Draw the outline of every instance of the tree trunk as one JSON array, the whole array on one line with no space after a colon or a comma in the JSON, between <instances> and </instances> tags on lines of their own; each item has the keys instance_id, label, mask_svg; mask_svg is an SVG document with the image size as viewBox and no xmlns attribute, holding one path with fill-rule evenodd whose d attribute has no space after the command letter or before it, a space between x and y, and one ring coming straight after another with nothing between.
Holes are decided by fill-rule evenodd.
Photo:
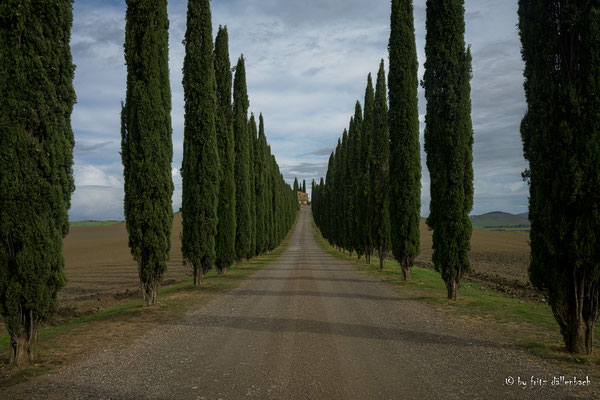
<instances>
[{"instance_id":1,"label":"tree trunk","mask_svg":"<svg viewBox=\"0 0 600 400\"><path fill-rule=\"evenodd\" d=\"M237 268L241 268L243 267L242 263L242 259L238 259L237 261L236 259L236 264Z\"/></svg>"},{"instance_id":2,"label":"tree trunk","mask_svg":"<svg viewBox=\"0 0 600 400\"><path fill-rule=\"evenodd\" d=\"M153 279L152 281L148 282L141 282L140 284L142 293L143 301L143 307L153 306L155 304L157 295L158 287L158 283L159 283L157 279Z\"/></svg>"},{"instance_id":3,"label":"tree trunk","mask_svg":"<svg viewBox=\"0 0 600 400\"><path fill-rule=\"evenodd\" d=\"M205 276L204 272L202 268L199 268L198 273L198 283L201 287L203 284L204 274Z\"/></svg>"},{"instance_id":4,"label":"tree trunk","mask_svg":"<svg viewBox=\"0 0 600 400\"><path fill-rule=\"evenodd\" d=\"M219 269L219 275L226 275L227 273L227 268L225 267L221 269Z\"/></svg>"},{"instance_id":5,"label":"tree trunk","mask_svg":"<svg viewBox=\"0 0 600 400\"><path fill-rule=\"evenodd\" d=\"M196 286L198 285L198 267L195 265L193 265L193 285Z\"/></svg>"},{"instance_id":6,"label":"tree trunk","mask_svg":"<svg viewBox=\"0 0 600 400\"><path fill-rule=\"evenodd\" d=\"M411 260L407 259L406 258L402 264L402 268L403 280L405 281L409 281L411 278L411 274L412 264Z\"/></svg>"},{"instance_id":7,"label":"tree trunk","mask_svg":"<svg viewBox=\"0 0 600 400\"><path fill-rule=\"evenodd\" d=\"M383 255L380 251L379 256L379 271L383 271L385 262L385 255Z\"/></svg>"},{"instance_id":8,"label":"tree trunk","mask_svg":"<svg viewBox=\"0 0 600 400\"><path fill-rule=\"evenodd\" d=\"M448 300L456 301L457 297L459 284L456 280L457 279L452 279L450 282L446 282L446 284L448 292Z\"/></svg>"},{"instance_id":9,"label":"tree trunk","mask_svg":"<svg viewBox=\"0 0 600 400\"><path fill-rule=\"evenodd\" d=\"M572 353L585 355L591 353L592 342L593 338L593 325L590 327L586 326L585 322L580 318L573 318L571 325L567 327L567 332L563 333L565 342L566 350Z\"/></svg>"},{"instance_id":10,"label":"tree trunk","mask_svg":"<svg viewBox=\"0 0 600 400\"><path fill-rule=\"evenodd\" d=\"M359 253L357 253L357 257L359 261L361 258L361 254Z\"/></svg>"},{"instance_id":11,"label":"tree trunk","mask_svg":"<svg viewBox=\"0 0 600 400\"><path fill-rule=\"evenodd\" d=\"M561 332L565 343L566 350L572 353L584 355L588 355L592 353L593 340L594 334L594 323L597 318L598 310L598 304L596 290L596 285L587 286L583 275L577 276L574 271L574 279L571 287L569 291L569 301L565 304L553 310L555 317L561 328Z\"/></svg>"},{"instance_id":12,"label":"tree trunk","mask_svg":"<svg viewBox=\"0 0 600 400\"><path fill-rule=\"evenodd\" d=\"M365 256L365 260L366 264L370 265L371 263L371 255L370 253L366 253Z\"/></svg>"},{"instance_id":13,"label":"tree trunk","mask_svg":"<svg viewBox=\"0 0 600 400\"><path fill-rule=\"evenodd\" d=\"M140 287L142 295L143 301L143 307L147 307L149 305L148 302L147 296L146 285L144 282L140 281Z\"/></svg>"},{"instance_id":14,"label":"tree trunk","mask_svg":"<svg viewBox=\"0 0 600 400\"><path fill-rule=\"evenodd\" d=\"M21 311L19 317L21 325L21 329L17 332L11 335L10 340L10 349L9 364L15 366L22 365L34 361L37 357L38 324L34 315L33 311Z\"/></svg>"},{"instance_id":15,"label":"tree trunk","mask_svg":"<svg viewBox=\"0 0 600 400\"><path fill-rule=\"evenodd\" d=\"M154 280L151 287L151 301L150 305L153 306L155 305L156 301L157 294L158 288L159 283L158 280Z\"/></svg>"}]
</instances>

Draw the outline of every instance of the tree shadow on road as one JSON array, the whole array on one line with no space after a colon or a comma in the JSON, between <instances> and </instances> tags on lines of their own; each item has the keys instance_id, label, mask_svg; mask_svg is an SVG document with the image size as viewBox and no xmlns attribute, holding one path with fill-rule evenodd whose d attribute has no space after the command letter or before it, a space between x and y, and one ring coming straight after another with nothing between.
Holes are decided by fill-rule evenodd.
<instances>
[{"instance_id":1,"label":"tree shadow on road","mask_svg":"<svg viewBox=\"0 0 600 400\"><path fill-rule=\"evenodd\" d=\"M189 317L187 321L181 321L173 325L187 325L203 327L212 327L272 333L302 333L339 336L343 337L406 342L426 346L438 346L445 350L449 347L461 347L468 348L472 351L482 347L498 349L516 349L516 346L466 337L462 337L446 334L431 332L424 330L416 330L347 323L321 321L309 319L300 319L268 317L218 316L214 315L197 315Z\"/></svg>"},{"instance_id":2,"label":"tree shadow on road","mask_svg":"<svg viewBox=\"0 0 600 400\"><path fill-rule=\"evenodd\" d=\"M301 290L295 291L271 291L249 290L237 290L222 294L225 296L255 296L259 297L266 296L284 297L297 296L302 297L306 296L311 297L342 298L381 301L390 301L397 302L411 300L411 299L399 297L388 297L354 293L338 293L332 292L310 291Z\"/></svg>"}]
</instances>

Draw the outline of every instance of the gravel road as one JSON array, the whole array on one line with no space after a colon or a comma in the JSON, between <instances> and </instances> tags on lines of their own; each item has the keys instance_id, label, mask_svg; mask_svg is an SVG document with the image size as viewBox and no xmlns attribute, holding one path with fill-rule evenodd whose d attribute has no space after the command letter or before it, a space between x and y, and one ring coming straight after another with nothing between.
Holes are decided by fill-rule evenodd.
<instances>
[{"instance_id":1,"label":"gravel road","mask_svg":"<svg viewBox=\"0 0 600 400\"><path fill-rule=\"evenodd\" d=\"M8 398L121 399L378 399L442 399L581 398L592 397L590 389L562 385L558 386L531 387L531 377L549 380L561 373L515 349L490 338L480 329L462 325L449 315L432 309L423 303L403 297L391 286L356 270L352 266L323 252L313 238L310 208L304 206L288 247L277 261L246 280L236 289L215 298L181 320L151 330L130 345L98 351L86 360L59 370L55 373L11 388ZM520 388L519 379L528 385ZM591 382L593 391L597 382Z\"/></svg>"}]
</instances>

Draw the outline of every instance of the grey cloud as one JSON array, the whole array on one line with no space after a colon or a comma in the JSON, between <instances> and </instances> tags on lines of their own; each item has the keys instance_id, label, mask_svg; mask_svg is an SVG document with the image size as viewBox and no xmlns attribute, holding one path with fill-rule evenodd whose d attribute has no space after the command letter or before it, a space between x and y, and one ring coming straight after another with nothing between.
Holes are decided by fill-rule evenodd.
<instances>
[{"instance_id":1,"label":"grey cloud","mask_svg":"<svg viewBox=\"0 0 600 400\"><path fill-rule=\"evenodd\" d=\"M308 155L321 156L329 156L333 150L334 150L335 146L330 146L332 147L326 147L318 149L314 151L298 155L299 157L310 156Z\"/></svg>"},{"instance_id":2,"label":"grey cloud","mask_svg":"<svg viewBox=\"0 0 600 400\"><path fill-rule=\"evenodd\" d=\"M353 113L356 99L363 100L367 74L376 72L380 58L387 60L387 43L389 36L389 2L365 2L361 0L309 0L302 2L283 2L279 0L223 0L212 2L214 32L219 24L228 26L232 63L243 52L246 57L250 107L256 113L263 112L268 140L287 181L293 181L294 175L309 182L326 174L327 158ZM491 0L466 0L467 43L472 43L474 78L472 82L473 118L475 134L474 162L476 182L475 208L479 213L495 209L518 212L527 201L527 187L515 191L507 191L507 185L516 185L524 168L518 125L525 109L522 85L522 64L516 30L516 4ZM78 146L76 163L120 165L119 151L113 151L120 141L119 102L124 96L125 72L123 56L125 2L97 2L76 2L72 44L74 59L78 66L75 83L79 102L75 107L73 121ZM170 57L174 154L174 167L181 166L183 127L183 93L181 85L181 69L184 53L181 43L185 30L187 1L169 1L170 35ZM425 37L425 0L414 0L415 28L421 74L423 70ZM78 187L72 209L72 215L87 215L94 211L84 201L97 192L102 188ZM97 203L96 214L87 218L117 218L122 211L122 195L109 191L118 201L110 203L118 211L111 211ZM423 153L423 210L428 208L429 178ZM180 185L177 181L173 201L175 209L180 203ZM419 112L425 114L425 100L421 88L419 94Z\"/></svg>"},{"instance_id":3,"label":"grey cloud","mask_svg":"<svg viewBox=\"0 0 600 400\"><path fill-rule=\"evenodd\" d=\"M102 149L106 147L115 143L114 141L109 141L98 143L86 145L81 142L77 141L75 147L75 153L84 153L91 152Z\"/></svg>"}]
</instances>

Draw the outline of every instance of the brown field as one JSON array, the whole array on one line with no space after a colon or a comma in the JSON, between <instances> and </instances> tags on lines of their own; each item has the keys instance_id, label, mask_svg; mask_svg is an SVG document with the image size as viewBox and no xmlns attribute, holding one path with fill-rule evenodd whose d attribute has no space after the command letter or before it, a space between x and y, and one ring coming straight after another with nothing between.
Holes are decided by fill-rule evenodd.
<instances>
[{"instance_id":1,"label":"brown field","mask_svg":"<svg viewBox=\"0 0 600 400\"><path fill-rule=\"evenodd\" d=\"M137 270L137 265L131 256L127 241L127 234L124 222L106 226L72 227L64 242L64 248L68 283L59 293L60 309L54 323L62 322L78 316L93 313L112 306L121 301L140 297ZM528 282L527 268L529 257L528 235L522 233L496 232L479 229L473 229L471 258L473 270L469 279L479 282L489 288L504 292L513 296L540 300L540 294L534 290ZM191 276L191 269L183 264L180 245L181 215L176 213L171 237L172 243L171 256L163 283L163 287L184 280ZM421 230L421 253L416 261L416 265L424 267L432 267L431 233L422 219Z\"/></svg>"},{"instance_id":2,"label":"brown field","mask_svg":"<svg viewBox=\"0 0 600 400\"><path fill-rule=\"evenodd\" d=\"M109 307L122 300L140 296L137 264L132 258L128 244L125 222L106 226L72 227L64 242L64 250L66 262L67 285L59 293L60 310L58 317L59 321L79 315L91 313ZM181 213L175 215L171 238L172 246L167 271L164 278L163 287L186 279L191 276L191 268L183 265L180 242L181 222Z\"/></svg>"},{"instance_id":3,"label":"brown field","mask_svg":"<svg viewBox=\"0 0 600 400\"><path fill-rule=\"evenodd\" d=\"M489 288L517 297L540 300L544 297L529 284L528 269L530 255L529 240L529 234L520 232L500 232L474 228L471 242L472 246L470 256L472 271L468 280L478 282ZM423 218L421 224L421 253L416 260L416 265L432 268L432 236Z\"/></svg>"}]
</instances>

